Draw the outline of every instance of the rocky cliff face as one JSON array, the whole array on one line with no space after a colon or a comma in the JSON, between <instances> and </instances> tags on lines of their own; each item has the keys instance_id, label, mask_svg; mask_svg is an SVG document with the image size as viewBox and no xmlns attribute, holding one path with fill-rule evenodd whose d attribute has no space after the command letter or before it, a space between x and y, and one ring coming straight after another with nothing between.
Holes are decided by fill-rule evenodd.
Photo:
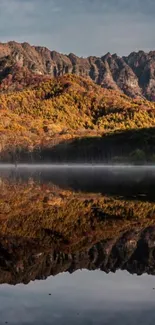
<instances>
[{"instance_id":1,"label":"rocky cliff face","mask_svg":"<svg viewBox=\"0 0 155 325\"><path fill-rule=\"evenodd\" d=\"M38 80L44 76L49 76L54 77L63 75L67 73L71 73L90 78L96 83L110 89L121 90L126 94L132 97L140 96L145 97L150 100L155 101L155 50L148 53L141 51L132 53L126 57L120 57L115 54L112 55L108 53L100 58L93 56L86 58L80 58L73 54L65 55L46 49L48 48L31 46L27 43L20 44L15 42L11 42L4 44L0 43L0 74L1 90L5 89L6 84L16 83L18 87L21 83L25 86L32 82L32 78L34 82L34 76L38 76ZM24 84L23 79L28 81Z\"/></svg>"}]
</instances>

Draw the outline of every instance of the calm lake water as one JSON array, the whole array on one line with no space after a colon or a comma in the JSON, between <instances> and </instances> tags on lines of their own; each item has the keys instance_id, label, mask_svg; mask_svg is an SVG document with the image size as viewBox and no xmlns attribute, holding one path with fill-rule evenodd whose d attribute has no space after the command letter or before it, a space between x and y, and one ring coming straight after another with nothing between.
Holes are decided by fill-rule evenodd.
<instances>
[{"instance_id":1,"label":"calm lake water","mask_svg":"<svg viewBox=\"0 0 155 325\"><path fill-rule=\"evenodd\" d=\"M58 325L65 324L89 325L112 324L126 325L139 324L154 324L155 320L155 168L150 166L115 166L15 166L5 166L0 166L0 324L31 324L35 325L50 324Z\"/></svg>"}]
</instances>

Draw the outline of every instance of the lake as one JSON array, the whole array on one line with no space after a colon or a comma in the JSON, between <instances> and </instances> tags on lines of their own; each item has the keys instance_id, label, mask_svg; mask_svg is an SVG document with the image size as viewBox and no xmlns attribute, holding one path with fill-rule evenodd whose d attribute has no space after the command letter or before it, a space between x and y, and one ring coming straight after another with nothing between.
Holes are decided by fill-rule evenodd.
<instances>
[{"instance_id":1,"label":"lake","mask_svg":"<svg viewBox=\"0 0 155 325\"><path fill-rule=\"evenodd\" d=\"M155 320L155 192L155 167L149 166L55 165L17 165L0 165L0 324L29 324L33 325L50 324L58 325L65 324L95 325L106 324L132 325L137 323L144 324L154 324Z\"/></svg>"}]
</instances>

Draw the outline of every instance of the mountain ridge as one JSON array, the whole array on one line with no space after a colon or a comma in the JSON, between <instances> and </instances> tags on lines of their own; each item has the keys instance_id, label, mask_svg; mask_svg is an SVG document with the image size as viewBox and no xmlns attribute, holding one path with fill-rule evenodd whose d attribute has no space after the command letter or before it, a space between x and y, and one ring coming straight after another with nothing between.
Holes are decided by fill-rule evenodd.
<instances>
[{"instance_id":1,"label":"mountain ridge","mask_svg":"<svg viewBox=\"0 0 155 325\"><path fill-rule=\"evenodd\" d=\"M79 57L72 53L67 55L52 51L45 47L37 46L32 46L28 43L19 43L12 41L7 43L0 43L0 90L4 91L8 82L11 82L11 76L16 79L17 73L23 74L23 80L26 72L29 74L29 80L35 76L37 80L47 77L58 77L69 73L88 78L105 88L123 91L126 95L133 97L143 97L152 101L155 101L155 51L151 51L147 53L143 51L129 53L129 56L123 56L121 57L116 54L107 53L101 57L94 56L90 56L87 58ZM19 91L21 88L21 84L19 79ZM15 83L13 79L11 83ZM18 91L18 86L16 86L16 87Z\"/></svg>"}]
</instances>

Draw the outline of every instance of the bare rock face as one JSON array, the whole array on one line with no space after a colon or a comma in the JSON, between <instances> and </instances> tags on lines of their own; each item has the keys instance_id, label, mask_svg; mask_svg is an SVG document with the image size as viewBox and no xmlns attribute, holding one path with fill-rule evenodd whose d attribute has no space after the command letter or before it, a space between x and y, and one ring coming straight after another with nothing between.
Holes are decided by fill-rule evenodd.
<instances>
[{"instance_id":1,"label":"bare rock face","mask_svg":"<svg viewBox=\"0 0 155 325\"><path fill-rule=\"evenodd\" d=\"M116 54L112 54L108 53L100 58L99 57L91 56L87 58L78 57L72 53L68 55L61 54L55 51L51 51L45 47L31 46L27 43L20 44L15 42L9 42L5 44L0 43L0 82L2 83L7 76L12 73L12 69L15 75L16 67L20 68L20 73L22 73L22 69L26 69L31 73L40 76L46 76L55 77L70 73L90 78L96 83L103 86L103 87L122 91L126 94L132 97L141 96L153 101L155 101L155 50L148 53L141 51L132 53L126 57L120 57Z\"/></svg>"}]
</instances>

